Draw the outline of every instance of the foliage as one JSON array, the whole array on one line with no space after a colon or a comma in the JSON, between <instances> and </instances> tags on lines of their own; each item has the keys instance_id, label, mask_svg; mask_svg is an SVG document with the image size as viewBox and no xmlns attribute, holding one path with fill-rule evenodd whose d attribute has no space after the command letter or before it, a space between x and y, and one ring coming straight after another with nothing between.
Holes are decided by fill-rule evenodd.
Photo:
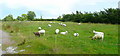
<instances>
[{"instance_id":1,"label":"foliage","mask_svg":"<svg viewBox=\"0 0 120 56\"><path fill-rule=\"evenodd\" d=\"M120 9L116 8L117 9L109 8L108 9L104 9L104 11L96 12L90 13L92 12L86 12L82 13L81 11L76 11L76 13L71 12L73 13L71 14L64 14L61 16L60 16L56 19L43 19L41 15L41 18L36 18L35 19L36 15L33 11L28 11L28 13L26 14L22 14L22 15L17 17L17 19L13 19L13 16L11 15L6 16L3 20L6 21L18 21L16 20L23 21L28 21L26 20L31 21L61 21L65 22L66 21L78 22L89 23L87 22L96 23L107 23L116 24L120 24L120 15L119 17L120 13Z\"/></svg>"},{"instance_id":2,"label":"foliage","mask_svg":"<svg viewBox=\"0 0 120 56\"><path fill-rule=\"evenodd\" d=\"M107 23L116 24L120 24L120 16L117 15L120 15L120 9L116 8L117 9L109 8L108 9L104 9L104 11L97 12L91 13L92 12L87 13L89 12L82 13L78 11L76 11L75 15L74 13L70 14L65 14L61 16L63 16L62 21L68 21L79 22L83 22L87 23L85 22L98 23Z\"/></svg>"},{"instance_id":3,"label":"foliage","mask_svg":"<svg viewBox=\"0 0 120 56\"><path fill-rule=\"evenodd\" d=\"M13 21L13 15L10 14L3 19L5 21Z\"/></svg>"},{"instance_id":4,"label":"foliage","mask_svg":"<svg viewBox=\"0 0 120 56\"><path fill-rule=\"evenodd\" d=\"M27 16L28 14L28 20L33 20L34 18L35 16L36 18L36 14L32 11L28 11Z\"/></svg>"}]
</instances>

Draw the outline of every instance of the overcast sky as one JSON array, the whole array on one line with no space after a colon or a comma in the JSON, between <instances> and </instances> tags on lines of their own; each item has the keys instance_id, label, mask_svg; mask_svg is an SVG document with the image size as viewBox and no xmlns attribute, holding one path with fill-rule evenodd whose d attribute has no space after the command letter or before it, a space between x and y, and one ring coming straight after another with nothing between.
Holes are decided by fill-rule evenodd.
<instances>
[{"instance_id":1,"label":"overcast sky","mask_svg":"<svg viewBox=\"0 0 120 56\"><path fill-rule=\"evenodd\" d=\"M18 15L19 16L22 14L27 14L28 11L33 11L35 12L37 17L35 18L40 18L40 16L43 16L43 18L56 18L61 15L64 14L66 14L74 12L77 10L78 11L85 12L83 11L89 12L93 12L103 10L105 8L117 8L118 6L118 1L120 0L0 0L0 19L3 18L9 14L12 14L14 17L15 19Z\"/></svg>"}]
</instances>

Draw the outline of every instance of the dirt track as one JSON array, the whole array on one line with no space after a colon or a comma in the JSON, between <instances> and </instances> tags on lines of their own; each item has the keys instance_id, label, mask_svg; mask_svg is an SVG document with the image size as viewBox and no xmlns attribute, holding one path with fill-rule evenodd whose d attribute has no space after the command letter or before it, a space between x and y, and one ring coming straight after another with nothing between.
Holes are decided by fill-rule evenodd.
<instances>
[{"instance_id":1,"label":"dirt track","mask_svg":"<svg viewBox=\"0 0 120 56\"><path fill-rule=\"evenodd\" d=\"M0 44L5 45L9 45L14 43L14 41L11 41L10 38L11 37L8 33L1 30L0 31ZM2 48L0 45L0 56L2 52L1 48Z\"/></svg>"}]
</instances>

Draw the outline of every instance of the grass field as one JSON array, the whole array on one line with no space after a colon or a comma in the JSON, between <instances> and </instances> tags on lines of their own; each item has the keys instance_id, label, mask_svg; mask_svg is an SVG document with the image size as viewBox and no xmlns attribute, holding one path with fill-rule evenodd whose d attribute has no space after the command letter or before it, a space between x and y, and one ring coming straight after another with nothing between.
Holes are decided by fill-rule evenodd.
<instances>
[{"instance_id":1,"label":"grass field","mask_svg":"<svg viewBox=\"0 0 120 56\"><path fill-rule=\"evenodd\" d=\"M11 39L15 41L17 43L11 45L13 46L17 46L18 48L18 50L23 49L27 50L23 52L18 53L21 54L118 54L118 25L106 24L99 24L87 23L83 23L80 25L76 24L78 23L70 22L62 22L64 23L68 26L65 27L58 25L59 21L56 21L56 23L52 24L51 23L52 27L48 27L47 24L49 24L49 21L34 21L30 22L2 22L2 29L7 32L9 32L13 31L14 32L9 34L13 37ZM100 31L105 33L105 36L103 41L99 40L100 39L92 40L91 39L91 38L94 34L93 35L92 30ZM33 33L33 32L37 32L39 26L46 30L46 32L45 36L36 37ZM56 35L55 33L55 29L59 28L61 32L64 31L68 31L68 34L66 35L62 35L60 34ZM20 43L24 40L25 38L26 42L24 45L18 46L16 45ZM78 32L79 34L79 36L74 38L73 33ZM4 49L10 45L2 45L4 46L3 49ZM32 47L27 47L25 46L29 45Z\"/></svg>"}]
</instances>

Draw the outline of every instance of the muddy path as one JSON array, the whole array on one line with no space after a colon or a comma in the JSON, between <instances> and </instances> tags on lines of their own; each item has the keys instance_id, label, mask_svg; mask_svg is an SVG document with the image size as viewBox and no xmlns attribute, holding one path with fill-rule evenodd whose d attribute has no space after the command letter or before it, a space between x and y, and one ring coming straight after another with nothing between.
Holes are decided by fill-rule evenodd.
<instances>
[{"instance_id":1,"label":"muddy path","mask_svg":"<svg viewBox=\"0 0 120 56\"><path fill-rule=\"evenodd\" d=\"M11 37L8 33L1 30L0 29L0 34L2 38L2 41L0 43L2 43L4 45L10 45L14 43L15 42L11 40L10 37Z\"/></svg>"},{"instance_id":2,"label":"muddy path","mask_svg":"<svg viewBox=\"0 0 120 56\"><path fill-rule=\"evenodd\" d=\"M2 46L0 46L0 54L2 54L2 47L5 45L10 45L16 43L10 39L11 35L10 37L9 33L5 32L2 30L0 30L0 44L2 44Z\"/></svg>"}]
</instances>

